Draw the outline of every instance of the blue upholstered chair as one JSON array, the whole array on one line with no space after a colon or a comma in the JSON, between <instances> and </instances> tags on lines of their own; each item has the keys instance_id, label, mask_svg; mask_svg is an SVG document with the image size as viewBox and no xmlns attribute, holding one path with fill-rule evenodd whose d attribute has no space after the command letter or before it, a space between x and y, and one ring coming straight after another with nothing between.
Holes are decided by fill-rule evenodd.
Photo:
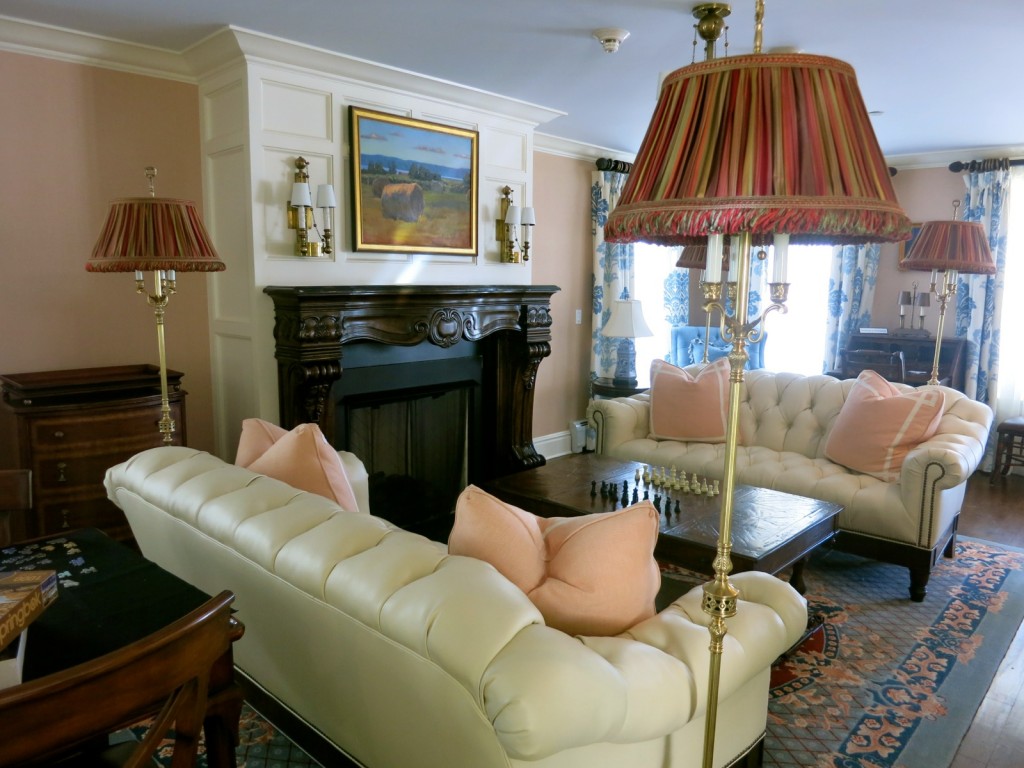
<instances>
[{"instance_id":1,"label":"blue upholstered chair","mask_svg":"<svg viewBox=\"0 0 1024 768\"><path fill-rule=\"evenodd\" d=\"M702 362L704 353L705 335L705 328L693 326L673 326L671 330L671 348L669 362L680 367ZM711 327L708 351L709 362L728 355L732 345L722 340L719 329ZM746 348L749 358L746 368L750 370L764 368L764 349L767 333L755 344L747 344Z\"/></svg>"}]
</instances>

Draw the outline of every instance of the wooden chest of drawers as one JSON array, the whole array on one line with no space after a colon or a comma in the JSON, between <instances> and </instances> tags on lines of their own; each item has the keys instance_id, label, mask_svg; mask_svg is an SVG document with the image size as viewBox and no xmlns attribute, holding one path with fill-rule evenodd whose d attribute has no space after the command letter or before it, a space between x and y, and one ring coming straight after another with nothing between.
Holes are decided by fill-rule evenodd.
<instances>
[{"instance_id":1,"label":"wooden chest of drawers","mask_svg":"<svg viewBox=\"0 0 1024 768\"><path fill-rule=\"evenodd\" d=\"M139 365L6 375L0 376L3 397L0 403L0 467L31 469L33 480L33 513L28 520L11 520L12 539L51 535L82 526L101 528L116 539L126 540L132 538L123 513L106 498L103 480L106 469L147 448L163 445L158 426L160 415L159 371L155 366ZM175 423L174 444L181 445L185 442L185 392L180 388L181 372L168 371L170 411Z\"/></svg>"}]
</instances>

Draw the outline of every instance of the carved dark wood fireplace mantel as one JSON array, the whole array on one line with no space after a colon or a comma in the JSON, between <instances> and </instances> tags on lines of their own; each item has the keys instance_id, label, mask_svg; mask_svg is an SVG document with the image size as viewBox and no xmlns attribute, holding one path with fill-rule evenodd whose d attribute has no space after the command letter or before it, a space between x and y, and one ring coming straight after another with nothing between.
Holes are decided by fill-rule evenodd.
<instances>
[{"instance_id":1,"label":"carved dark wood fireplace mantel","mask_svg":"<svg viewBox=\"0 0 1024 768\"><path fill-rule=\"evenodd\" d=\"M395 363L395 355L413 353L417 361L434 356L442 360L466 354L479 360L479 398L470 483L545 464L533 445L532 425L535 382L540 362L550 354L551 296L559 289L555 286L345 286L269 287L263 289L275 303L275 354L278 364L280 424L289 429L302 422L317 422L335 447L347 448L336 440L333 392L345 387L346 354L365 373L366 360L381 357L384 363ZM383 375L402 366L379 367L375 375Z\"/></svg>"}]
</instances>

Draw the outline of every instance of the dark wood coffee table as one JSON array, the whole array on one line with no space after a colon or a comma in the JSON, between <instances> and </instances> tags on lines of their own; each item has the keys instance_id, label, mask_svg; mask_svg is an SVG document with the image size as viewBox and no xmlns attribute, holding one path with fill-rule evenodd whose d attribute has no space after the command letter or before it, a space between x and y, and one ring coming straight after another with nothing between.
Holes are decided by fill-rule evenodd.
<instances>
[{"instance_id":1,"label":"dark wood coffee table","mask_svg":"<svg viewBox=\"0 0 1024 768\"><path fill-rule=\"evenodd\" d=\"M791 584L803 594L803 566L811 551L834 538L840 505L777 491L738 484L734 489L731 556L734 572L754 570L775 574L792 565ZM507 502L544 517L580 515L621 509L622 482L628 482L630 503L637 469L646 465L585 452L557 458L541 466L480 484L483 489ZM646 486L641 478L637 495L642 499L646 488L652 501L657 492L663 496L659 538L654 555L660 560L708 576L713 575L712 563L716 553L722 496L709 497ZM599 491L602 481L614 484L617 491L614 498L602 498ZM680 514L675 514L675 500L679 500ZM597 495L592 495L592 482L596 482Z\"/></svg>"}]
</instances>

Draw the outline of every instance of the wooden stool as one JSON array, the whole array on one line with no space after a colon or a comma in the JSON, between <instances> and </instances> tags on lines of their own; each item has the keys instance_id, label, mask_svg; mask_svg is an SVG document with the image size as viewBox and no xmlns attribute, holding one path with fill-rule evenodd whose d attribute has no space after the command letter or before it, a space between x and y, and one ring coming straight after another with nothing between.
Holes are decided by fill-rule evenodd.
<instances>
[{"instance_id":1,"label":"wooden stool","mask_svg":"<svg viewBox=\"0 0 1024 768\"><path fill-rule=\"evenodd\" d=\"M1012 466L1024 466L1024 417L1015 417L1002 421L997 428L998 440L995 452L995 463L990 478L990 483L994 483L997 475L1006 475Z\"/></svg>"}]
</instances>

